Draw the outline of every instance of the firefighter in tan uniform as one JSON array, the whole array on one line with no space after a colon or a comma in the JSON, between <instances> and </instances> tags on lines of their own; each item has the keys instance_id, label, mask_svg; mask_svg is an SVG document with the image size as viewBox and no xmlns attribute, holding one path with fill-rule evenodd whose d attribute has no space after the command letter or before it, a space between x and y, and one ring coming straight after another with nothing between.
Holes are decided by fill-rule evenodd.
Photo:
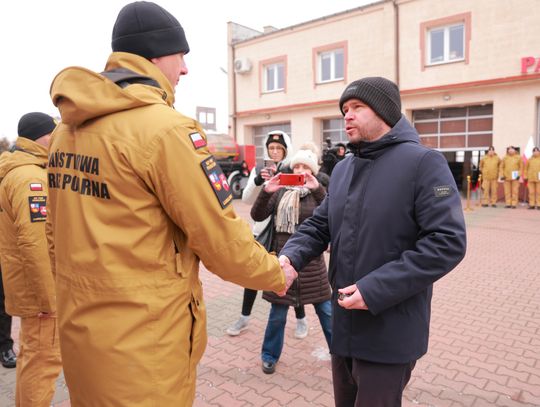
<instances>
[{"instance_id":1,"label":"firefighter in tan uniform","mask_svg":"<svg viewBox=\"0 0 540 407\"><path fill-rule=\"evenodd\" d=\"M205 135L197 122L173 109L174 89L181 76L188 73L183 57L189 50L183 29L174 16L154 3L137 2L126 5L120 12L113 30L112 52L102 74L78 67L67 68L58 74L51 85L51 98L61 112L62 122L54 133L49 151L48 176L50 195L50 246L55 268L61 349L72 406L161 407L191 406L195 396L196 368L206 346L206 314L199 274L199 262L225 280L257 290L270 290L283 294L297 275L293 268L282 264L254 240L249 225L237 216L233 208L230 187L225 176L207 148Z\"/></svg>"},{"instance_id":2,"label":"firefighter in tan uniform","mask_svg":"<svg viewBox=\"0 0 540 407\"><path fill-rule=\"evenodd\" d=\"M534 209L536 206L536 209L540 210L540 151L539 147L534 147L533 154L529 159L526 164L524 174L525 180L528 181L529 203L529 209Z\"/></svg>"},{"instance_id":3,"label":"firefighter in tan uniform","mask_svg":"<svg viewBox=\"0 0 540 407\"><path fill-rule=\"evenodd\" d=\"M499 172L499 176L504 182L505 206L507 208L516 208L518 202L519 182L523 169L523 162L520 156L516 153L516 149L512 146L508 146L505 157L501 160Z\"/></svg>"},{"instance_id":4,"label":"firefighter in tan uniform","mask_svg":"<svg viewBox=\"0 0 540 407\"><path fill-rule=\"evenodd\" d=\"M482 207L488 207L490 203L492 207L496 207L498 187L498 178L500 159L496 153L494 147L490 146L487 153L480 162L479 167L482 177L482 188L483 192L482 199Z\"/></svg>"},{"instance_id":5,"label":"firefighter in tan uniform","mask_svg":"<svg viewBox=\"0 0 540 407\"><path fill-rule=\"evenodd\" d=\"M19 136L12 151L4 153L0 158L0 240L0 251L3 282L5 291L5 304L7 313L21 318L19 338L20 347L16 369L16 381L15 406L20 407L48 407L54 395L55 382L62 368L61 364L57 325L54 282L47 247L45 228L45 222L47 215L47 192L46 179L47 147L50 135L56 125L53 118L43 113L35 112L24 115L19 121L18 130Z\"/></svg>"}]
</instances>

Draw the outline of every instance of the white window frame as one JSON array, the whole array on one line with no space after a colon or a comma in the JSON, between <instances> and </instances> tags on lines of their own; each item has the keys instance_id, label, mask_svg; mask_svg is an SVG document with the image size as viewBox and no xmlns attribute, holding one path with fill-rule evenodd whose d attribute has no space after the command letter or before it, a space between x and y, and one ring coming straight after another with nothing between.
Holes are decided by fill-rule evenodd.
<instances>
[{"instance_id":1,"label":"white window frame","mask_svg":"<svg viewBox=\"0 0 540 407\"><path fill-rule=\"evenodd\" d=\"M466 47L466 30L467 28L465 22L456 23L443 26L433 27L427 30L426 34L427 38L426 45L426 64L427 66L444 64L449 63L461 61L465 61ZM450 58L450 29L451 29L456 27L462 27L462 49L463 55L458 58ZM443 60L434 62L432 61L431 52L432 47L431 46L432 37L431 35L433 31L443 31Z\"/></svg>"},{"instance_id":2,"label":"white window frame","mask_svg":"<svg viewBox=\"0 0 540 407\"><path fill-rule=\"evenodd\" d=\"M283 91L285 88L285 64L286 63L282 62L269 63L271 64L264 65L264 92L269 93ZM268 76L271 69L275 85L275 89L268 89ZM283 86L279 89L279 69L280 65L282 67L283 77Z\"/></svg>"},{"instance_id":3,"label":"white window frame","mask_svg":"<svg viewBox=\"0 0 540 407\"><path fill-rule=\"evenodd\" d=\"M325 83L334 81L343 80L345 73L345 49L341 47L331 50L318 52L317 55L318 75L317 79L318 83ZM326 80L322 80L322 66L323 58L329 56L330 58L330 78ZM341 51L343 62L343 71L339 77L336 76L336 54Z\"/></svg>"}]
</instances>

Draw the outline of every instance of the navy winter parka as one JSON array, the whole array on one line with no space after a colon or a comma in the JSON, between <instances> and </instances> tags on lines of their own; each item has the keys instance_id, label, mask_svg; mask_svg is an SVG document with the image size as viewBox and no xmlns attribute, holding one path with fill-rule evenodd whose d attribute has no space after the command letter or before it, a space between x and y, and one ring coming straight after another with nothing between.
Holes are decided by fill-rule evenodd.
<instances>
[{"instance_id":1,"label":"navy winter parka","mask_svg":"<svg viewBox=\"0 0 540 407\"><path fill-rule=\"evenodd\" d=\"M432 288L434 282L449 272L463 259L466 249L466 234L460 196L446 160L441 154L420 144L418 135L404 116L385 136L374 142L357 144L354 152L335 167L327 196L312 217L303 222L296 233L290 238L280 254L287 256L297 270L325 250L330 242L332 246L329 270L329 278L333 291L333 333L331 353L378 363L407 363L416 360L427 352ZM370 310L347 310L337 305L337 289L356 284Z\"/></svg>"}]
</instances>

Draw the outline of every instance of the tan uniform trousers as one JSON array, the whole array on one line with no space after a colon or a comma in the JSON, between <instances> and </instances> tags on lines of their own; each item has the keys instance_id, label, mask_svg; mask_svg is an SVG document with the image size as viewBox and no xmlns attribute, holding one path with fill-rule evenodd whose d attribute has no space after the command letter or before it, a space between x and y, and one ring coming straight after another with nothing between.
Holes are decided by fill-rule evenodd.
<instances>
[{"instance_id":1,"label":"tan uniform trousers","mask_svg":"<svg viewBox=\"0 0 540 407\"><path fill-rule=\"evenodd\" d=\"M485 205L490 204L494 205L497 201L498 183L497 179L493 180L482 180L482 188L483 192L482 199L482 204Z\"/></svg>"},{"instance_id":2,"label":"tan uniform trousers","mask_svg":"<svg viewBox=\"0 0 540 407\"><path fill-rule=\"evenodd\" d=\"M536 206L540 208L540 181L530 181L529 179L528 183L529 199L529 206L533 207Z\"/></svg>"},{"instance_id":3,"label":"tan uniform trousers","mask_svg":"<svg viewBox=\"0 0 540 407\"><path fill-rule=\"evenodd\" d=\"M20 349L17 360L16 373L16 407L49 407L55 391L55 383L62 369L58 336L57 317L41 318L36 317L21 317L20 336L19 335Z\"/></svg>"},{"instance_id":4,"label":"tan uniform trousers","mask_svg":"<svg viewBox=\"0 0 540 407\"><path fill-rule=\"evenodd\" d=\"M505 179L504 184L505 204L508 206L517 206L518 202L519 182L519 180L506 180Z\"/></svg>"}]
</instances>

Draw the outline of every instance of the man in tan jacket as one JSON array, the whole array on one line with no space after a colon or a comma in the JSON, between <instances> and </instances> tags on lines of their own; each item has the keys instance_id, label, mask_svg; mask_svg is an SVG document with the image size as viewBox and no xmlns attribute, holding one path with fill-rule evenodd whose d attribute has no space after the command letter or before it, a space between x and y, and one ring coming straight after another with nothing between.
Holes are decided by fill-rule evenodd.
<instances>
[{"instance_id":1,"label":"man in tan jacket","mask_svg":"<svg viewBox=\"0 0 540 407\"><path fill-rule=\"evenodd\" d=\"M529 209L534 209L536 206L536 209L540 210L540 147L534 147L533 154L529 159L526 164L524 174L525 180L528 181L529 203Z\"/></svg>"},{"instance_id":2,"label":"man in tan jacket","mask_svg":"<svg viewBox=\"0 0 540 407\"><path fill-rule=\"evenodd\" d=\"M499 176L504 182L505 208L516 208L518 202L519 184L523 169L523 162L519 154L516 154L516 150L513 146L509 146L505 156L502 160L500 165Z\"/></svg>"},{"instance_id":3,"label":"man in tan jacket","mask_svg":"<svg viewBox=\"0 0 540 407\"><path fill-rule=\"evenodd\" d=\"M19 341L20 347L16 369L16 407L48 407L54 395L55 382L62 368L61 363L57 327L55 292L48 253L45 231L45 222L47 215L47 185L46 178L47 150L50 134L56 126L54 119L44 113L34 112L25 115L19 120L18 131L19 136L11 152L5 152L0 158L0 251L3 283L5 291L5 305L7 313L21 318Z\"/></svg>"},{"instance_id":4,"label":"man in tan jacket","mask_svg":"<svg viewBox=\"0 0 540 407\"><path fill-rule=\"evenodd\" d=\"M199 261L223 279L257 290L269 290L283 293L297 275L293 268L284 264L283 272L278 260L255 241L248 224L237 216L232 206L230 186L215 159L209 154L205 135L199 123L174 110L174 89L182 75L188 72L184 58L190 49L183 30L175 16L152 2L137 2L126 5L120 12L113 29L111 54L102 74L78 67L67 68L58 74L51 85L51 98L61 112L62 122L54 133L50 147L48 177L50 196L50 244L56 278L60 336L64 370L72 407L88 406L163 407L191 406L195 396L196 368L206 346L206 314L199 274Z\"/></svg>"},{"instance_id":5,"label":"man in tan jacket","mask_svg":"<svg viewBox=\"0 0 540 407\"><path fill-rule=\"evenodd\" d=\"M479 167L482 177L482 188L483 192L482 199L482 206L487 208L490 202L492 207L496 207L498 186L498 174L500 162L500 159L496 153L494 147L490 146L487 153L480 162Z\"/></svg>"}]
</instances>

